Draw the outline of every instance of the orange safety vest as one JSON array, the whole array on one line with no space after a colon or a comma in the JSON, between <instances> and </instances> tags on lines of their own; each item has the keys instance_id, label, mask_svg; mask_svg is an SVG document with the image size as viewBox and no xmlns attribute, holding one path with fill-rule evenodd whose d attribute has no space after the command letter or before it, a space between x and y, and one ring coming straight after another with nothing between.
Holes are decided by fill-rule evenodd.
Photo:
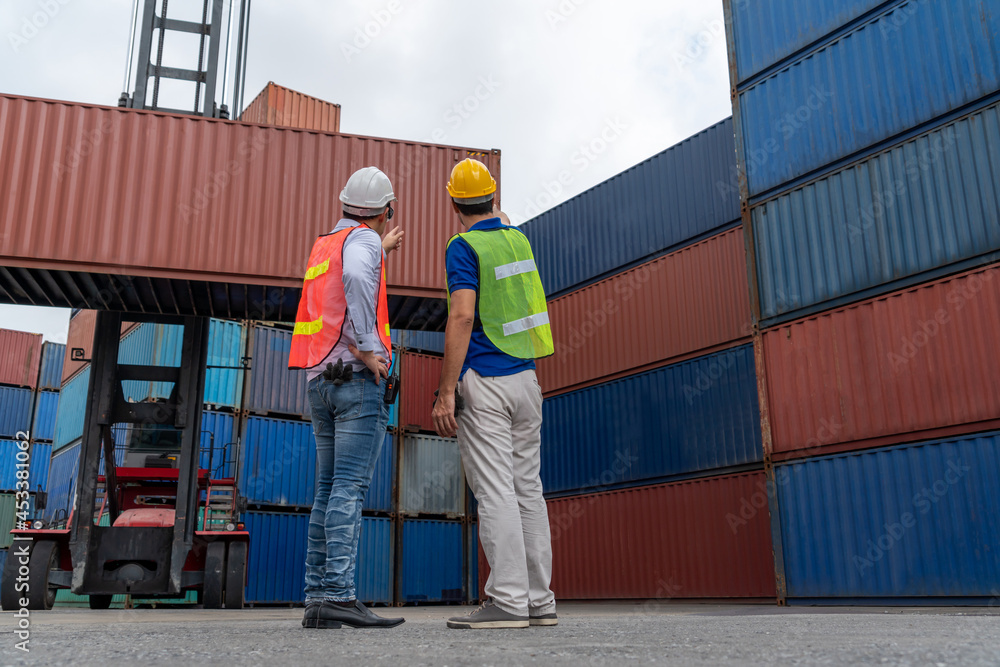
<instances>
[{"instance_id":1,"label":"orange safety vest","mask_svg":"<svg viewBox=\"0 0 1000 667\"><path fill-rule=\"evenodd\" d=\"M311 369L323 362L341 339L343 328L347 320L347 305L343 282L343 247L350 234L361 227L361 225L318 237L311 252L298 309L289 358L289 369ZM391 350L391 344L386 289L386 275L384 260L382 261L380 285L376 298L377 322L376 331L386 351Z\"/></svg>"}]
</instances>

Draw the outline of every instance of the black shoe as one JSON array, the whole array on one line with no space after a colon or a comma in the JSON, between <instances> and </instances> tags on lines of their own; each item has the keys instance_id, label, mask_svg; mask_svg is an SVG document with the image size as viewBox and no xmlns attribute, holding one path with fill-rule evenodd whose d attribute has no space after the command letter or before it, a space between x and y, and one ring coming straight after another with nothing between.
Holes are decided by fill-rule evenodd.
<instances>
[{"instance_id":1,"label":"black shoe","mask_svg":"<svg viewBox=\"0 0 1000 667\"><path fill-rule=\"evenodd\" d=\"M352 607L342 607L335 603L324 601L318 608L313 627L328 629L338 629L345 625L356 628L388 628L395 627L403 623L406 619L400 618L389 619L377 616L369 610L359 601L355 601Z\"/></svg>"},{"instance_id":2,"label":"black shoe","mask_svg":"<svg viewBox=\"0 0 1000 667\"><path fill-rule=\"evenodd\" d=\"M304 617L302 623L302 627L307 628L316 628L316 622L322 601L320 600L312 600L306 603Z\"/></svg>"}]
</instances>

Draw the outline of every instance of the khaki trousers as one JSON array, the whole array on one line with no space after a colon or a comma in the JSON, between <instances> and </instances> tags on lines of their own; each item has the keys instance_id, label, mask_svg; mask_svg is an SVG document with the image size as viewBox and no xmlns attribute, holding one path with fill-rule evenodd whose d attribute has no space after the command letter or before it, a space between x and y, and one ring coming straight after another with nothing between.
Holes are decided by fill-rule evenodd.
<instances>
[{"instance_id":1,"label":"khaki trousers","mask_svg":"<svg viewBox=\"0 0 1000 667\"><path fill-rule=\"evenodd\" d=\"M511 376L483 377L470 369L459 383L459 390L465 401L465 409L457 413L459 445L467 479L479 503L479 535L491 572L484 591L500 609L519 615L541 615L555 612L555 599L550 587L552 560L550 531L540 476L540 431L542 420L542 396L534 371L526 371Z\"/></svg>"}]
</instances>

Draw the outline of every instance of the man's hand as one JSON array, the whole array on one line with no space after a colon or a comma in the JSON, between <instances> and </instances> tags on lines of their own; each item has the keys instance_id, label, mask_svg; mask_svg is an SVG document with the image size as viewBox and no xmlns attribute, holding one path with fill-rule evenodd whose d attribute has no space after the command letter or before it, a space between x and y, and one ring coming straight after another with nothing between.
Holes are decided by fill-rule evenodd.
<instances>
[{"instance_id":1,"label":"man's hand","mask_svg":"<svg viewBox=\"0 0 1000 667\"><path fill-rule=\"evenodd\" d=\"M376 355L373 351L360 351L353 345L349 345L349 350L358 360L362 361L375 376L374 381L376 385L380 384L381 378L388 378L388 363L386 359L380 355Z\"/></svg>"},{"instance_id":2,"label":"man's hand","mask_svg":"<svg viewBox=\"0 0 1000 667\"><path fill-rule=\"evenodd\" d=\"M404 232L397 226L391 230L387 231L382 240L382 246L385 252L388 253L394 250L398 250L401 246L401 242Z\"/></svg>"},{"instance_id":3,"label":"man's hand","mask_svg":"<svg viewBox=\"0 0 1000 667\"><path fill-rule=\"evenodd\" d=\"M455 396L454 389L447 391L440 389L432 413L432 418L438 435L442 437L454 437L457 433L457 422L455 418Z\"/></svg>"}]
</instances>

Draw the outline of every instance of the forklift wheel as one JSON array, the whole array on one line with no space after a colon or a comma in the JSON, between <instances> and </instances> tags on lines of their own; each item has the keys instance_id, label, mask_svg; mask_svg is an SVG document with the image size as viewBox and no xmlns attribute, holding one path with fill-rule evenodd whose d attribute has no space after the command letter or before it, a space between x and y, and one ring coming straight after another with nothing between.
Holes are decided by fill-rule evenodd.
<instances>
[{"instance_id":1,"label":"forklift wheel","mask_svg":"<svg viewBox=\"0 0 1000 667\"><path fill-rule=\"evenodd\" d=\"M229 544L225 596L225 609L242 609L244 605L244 587L246 578L248 547L247 542L233 542Z\"/></svg>"},{"instance_id":2,"label":"forklift wheel","mask_svg":"<svg viewBox=\"0 0 1000 667\"><path fill-rule=\"evenodd\" d=\"M226 544L222 541L209 543L206 552L202 601L205 609L221 609L223 605L223 592L226 570L225 566Z\"/></svg>"},{"instance_id":3,"label":"forklift wheel","mask_svg":"<svg viewBox=\"0 0 1000 667\"><path fill-rule=\"evenodd\" d=\"M19 599L21 596L16 589L20 557L15 555L15 549L19 550L24 543L20 542L14 542L14 546L9 550L0 581L0 608L6 611L14 611L20 607ZM30 556L30 550L33 546L33 543L29 543L28 548Z\"/></svg>"},{"instance_id":4,"label":"forklift wheel","mask_svg":"<svg viewBox=\"0 0 1000 667\"><path fill-rule=\"evenodd\" d=\"M56 588L49 586L49 572L59 569L59 546L57 542L49 540L35 542L29 561L28 604L28 610L50 610L55 602Z\"/></svg>"},{"instance_id":5,"label":"forklift wheel","mask_svg":"<svg viewBox=\"0 0 1000 667\"><path fill-rule=\"evenodd\" d=\"M113 597L112 595L92 595L89 596L89 607L93 610L104 610L109 609L112 603Z\"/></svg>"}]
</instances>

